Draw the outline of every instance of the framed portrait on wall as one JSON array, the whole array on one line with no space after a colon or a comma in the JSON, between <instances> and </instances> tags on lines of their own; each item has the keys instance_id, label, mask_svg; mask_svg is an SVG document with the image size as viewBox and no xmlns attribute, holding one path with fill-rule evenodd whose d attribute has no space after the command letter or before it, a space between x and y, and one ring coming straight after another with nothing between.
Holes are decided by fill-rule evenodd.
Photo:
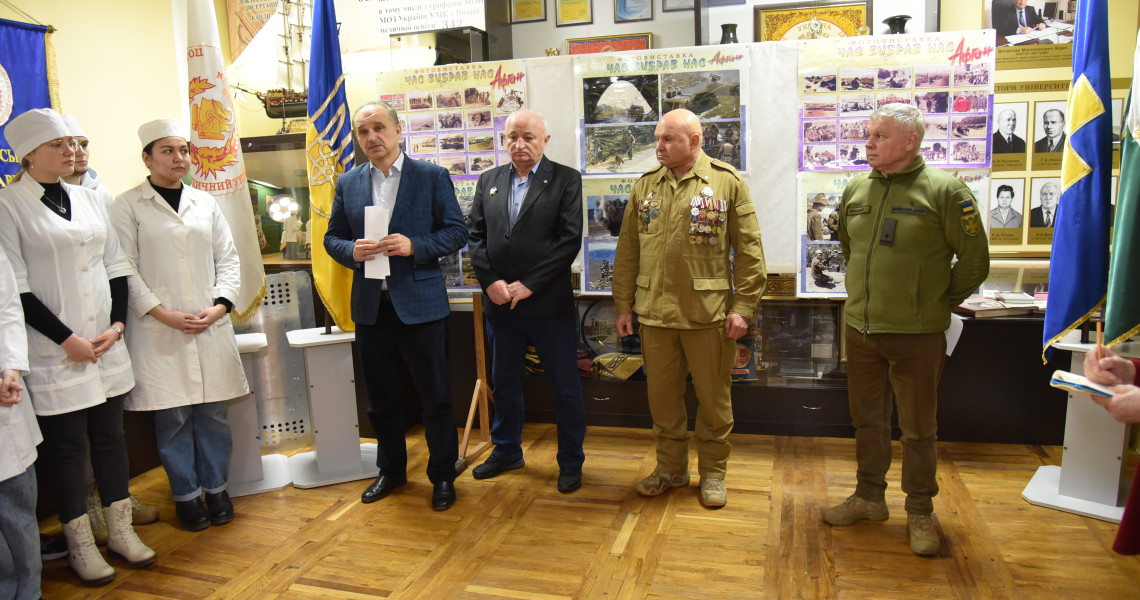
<instances>
[{"instance_id":1,"label":"framed portrait on wall","mask_svg":"<svg viewBox=\"0 0 1140 600\"><path fill-rule=\"evenodd\" d=\"M787 4L756 6L754 10L754 41L773 41L858 36L870 33L868 21L872 13L872 0L858 2L828 2L816 3L800 2Z\"/></svg>"},{"instance_id":2,"label":"framed portrait on wall","mask_svg":"<svg viewBox=\"0 0 1140 600\"><path fill-rule=\"evenodd\" d=\"M556 26L565 26L585 24L590 24L593 22L592 13L592 0L554 0L556 11Z\"/></svg>"},{"instance_id":3,"label":"framed portrait on wall","mask_svg":"<svg viewBox=\"0 0 1140 600\"><path fill-rule=\"evenodd\" d=\"M653 0L614 0L614 22L618 23L651 20L653 19Z\"/></svg>"},{"instance_id":4,"label":"framed portrait on wall","mask_svg":"<svg viewBox=\"0 0 1140 600\"><path fill-rule=\"evenodd\" d=\"M547 20L546 9L546 0L510 0L510 18L511 23L535 22Z\"/></svg>"},{"instance_id":5,"label":"framed portrait on wall","mask_svg":"<svg viewBox=\"0 0 1140 600\"><path fill-rule=\"evenodd\" d=\"M588 37L567 39L567 53L571 55L590 54L608 52L617 52L631 50L645 50L652 49L652 33L640 33L628 35Z\"/></svg>"},{"instance_id":6,"label":"framed portrait on wall","mask_svg":"<svg viewBox=\"0 0 1140 600\"><path fill-rule=\"evenodd\" d=\"M694 7L694 0L662 0L662 12L670 12L687 10L691 11Z\"/></svg>"}]
</instances>

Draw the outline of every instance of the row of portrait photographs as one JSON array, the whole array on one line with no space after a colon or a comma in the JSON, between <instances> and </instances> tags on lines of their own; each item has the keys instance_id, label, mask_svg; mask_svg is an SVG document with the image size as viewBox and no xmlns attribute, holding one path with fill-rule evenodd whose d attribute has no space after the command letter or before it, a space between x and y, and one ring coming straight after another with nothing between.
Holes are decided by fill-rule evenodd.
<instances>
[{"instance_id":1,"label":"row of portrait photographs","mask_svg":"<svg viewBox=\"0 0 1140 600\"><path fill-rule=\"evenodd\" d=\"M406 117L401 117L402 121L406 119L405 131L412 134L421 133L459 131L477 129L487 129L495 126L495 120L490 109L486 108L479 109L451 110L416 112L408 113Z\"/></svg>"},{"instance_id":2,"label":"row of portrait photographs","mask_svg":"<svg viewBox=\"0 0 1140 600\"><path fill-rule=\"evenodd\" d=\"M988 225L992 245L1019 245L1023 243L1023 231L1027 230L1028 236L1025 242L1031 245L1051 244L1053 231L1056 223L1056 210L1061 200L1061 179L1056 177L1034 177L1029 180L1029 188L1026 190L1026 178L992 179L990 187ZM1115 206L1117 194L1118 177L1113 176L1110 185L1110 201Z\"/></svg>"},{"instance_id":3,"label":"row of portrait photographs","mask_svg":"<svg viewBox=\"0 0 1140 600\"><path fill-rule=\"evenodd\" d=\"M994 105L994 131L992 137L994 154L1024 154L1032 147L1034 154L1057 152L1062 152L1066 139L1067 101L1037 101L1033 103L1034 116L1031 120L1028 114L1028 102L999 103ZM1112 111L1114 139L1119 139L1122 118L1123 98L1112 99ZM1029 126L1031 122L1035 125L1034 131L1030 132Z\"/></svg>"},{"instance_id":4,"label":"row of portrait photographs","mask_svg":"<svg viewBox=\"0 0 1140 600\"><path fill-rule=\"evenodd\" d=\"M586 125L625 123L656 123L661 115L675 109L689 109L701 119L740 119L740 74L738 70L667 73L656 75L629 75L582 78L584 117Z\"/></svg>"},{"instance_id":5,"label":"row of portrait photographs","mask_svg":"<svg viewBox=\"0 0 1140 600\"><path fill-rule=\"evenodd\" d=\"M597 125L585 127L582 147L586 174L641 174L660 167L656 157L655 123L632 125ZM702 149L711 158L720 160L741 171L746 159L743 137L742 120L702 121Z\"/></svg>"},{"instance_id":6,"label":"row of portrait photographs","mask_svg":"<svg viewBox=\"0 0 1140 600\"><path fill-rule=\"evenodd\" d=\"M861 67L857 68L805 70L801 75L803 94L823 94L828 93L918 89L978 86L990 85L992 76L989 63L977 62L963 65L936 65Z\"/></svg>"},{"instance_id":7,"label":"row of portrait photographs","mask_svg":"<svg viewBox=\"0 0 1140 600\"><path fill-rule=\"evenodd\" d=\"M445 168L451 176L468 175L478 175L492 168L510 163L509 155L505 153L470 153L466 154L448 155L443 154L430 156L414 156L414 158Z\"/></svg>"},{"instance_id":8,"label":"row of portrait photographs","mask_svg":"<svg viewBox=\"0 0 1140 600\"><path fill-rule=\"evenodd\" d=\"M489 86L478 86L443 90L411 91L402 94L393 94L391 100L385 100L399 111L406 110L414 112L440 110L471 109L494 109L496 115L506 115L519 109L525 104L522 90L497 88L493 89Z\"/></svg>"}]
</instances>

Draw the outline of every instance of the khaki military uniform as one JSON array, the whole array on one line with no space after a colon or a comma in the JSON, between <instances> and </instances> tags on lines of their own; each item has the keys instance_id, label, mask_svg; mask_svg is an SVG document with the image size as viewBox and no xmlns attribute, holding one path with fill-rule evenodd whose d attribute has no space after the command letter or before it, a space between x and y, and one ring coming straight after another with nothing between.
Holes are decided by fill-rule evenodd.
<instances>
[{"instance_id":1,"label":"khaki military uniform","mask_svg":"<svg viewBox=\"0 0 1140 600\"><path fill-rule=\"evenodd\" d=\"M730 370L735 358L735 342L725 336L724 325L728 313L736 313L750 320L766 285L766 272L755 206L744 183L734 168L702 153L691 171L679 180L664 166L647 173L633 186L616 251L612 290L618 315L638 313L659 467L676 474L688 471L687 415L684 400L687 373L691 373L699 404L696 423L700 475L723 479L731 447L726 439L733 426ZM735 252L735 270L729 268L730 248Z\"/></svg>"}]
</instances>

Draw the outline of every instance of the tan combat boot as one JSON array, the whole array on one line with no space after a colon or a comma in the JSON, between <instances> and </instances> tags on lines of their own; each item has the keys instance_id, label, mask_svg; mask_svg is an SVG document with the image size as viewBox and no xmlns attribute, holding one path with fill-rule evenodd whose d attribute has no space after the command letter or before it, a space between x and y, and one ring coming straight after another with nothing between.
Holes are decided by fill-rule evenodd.
<instances>
[{"instance_id":1,"label":"tan combat boot","mask_svg":"<svg viewBox=\"0 0 1140 600\"><path fill-rule=\"evenodd\" d=\"M719 508L725 506L727 501L727 490L723 479L702 477L700 481L700 501L702 505L711 508Z\"/></svg>"},{"instance_id":2,"label":"tan combat boot","mask_svg":"<svg viewBox=\"0 0 1140 600\"><path fill-rule=\"evenodd\" d=\"M889 513L885 500L875 501L866 500L853 494L841 504L825 509L823 513L823 520L829 524L839 526L852 524L860 520L882 521L889 519Z\"/></svg>"},{"instance_id":3,"label":"tan combat boot","mask_svg":"<svg viewBox=\"0 0 1140 600\"><path fill-rule=\"evenodd\" d=\"M690 476L687 471L679 474L669 473L658 467L647 477L636 484L635 488L638 493L644 496L659 496L669 489L688 486L690 482Z\"/></svg>"},{"instance_id":4,"label":"tan combat boot","mask_svg":"<svg viewBox=\"0 0 1140 600\"><path fill-rule=\"evenodd\" d=\"M907 521L911 551L919 555L931 555L938 554L940 550L940 538L933 524L932 515L909 513Z\"/></svg>"}]
</instances>

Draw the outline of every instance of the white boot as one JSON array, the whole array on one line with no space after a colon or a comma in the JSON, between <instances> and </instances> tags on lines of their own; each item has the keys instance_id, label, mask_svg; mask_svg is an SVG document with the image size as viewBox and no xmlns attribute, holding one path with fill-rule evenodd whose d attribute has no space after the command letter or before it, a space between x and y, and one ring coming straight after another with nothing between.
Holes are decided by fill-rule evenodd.
<instances>
[{"instance_id":1,"label":"white boot","mask_svg":"<svg viewBox=\"0 0 1140 600\"><path fill-rule=\"evenodd\" d=\"M115 571L105 560L96 545L92 532L88 515L84 514L62 525L69 552L68 557L69 565L84 585L96 586L106 584L115 578Z\"/></svg>"},{"instance_id":2,"label":"white boot","mask_svg":"<svg viewBox=\"0 0 1140 600\"><path fill-rule=\"evenodd\" d=\"M112 503L109 507L104 508L108 531L108 553L119 557L126 561L131 567L141 568L154 563L157 557L156 553L139 539L133 528L133 508L129 497Z\"/></svg>"}]
</instances>

